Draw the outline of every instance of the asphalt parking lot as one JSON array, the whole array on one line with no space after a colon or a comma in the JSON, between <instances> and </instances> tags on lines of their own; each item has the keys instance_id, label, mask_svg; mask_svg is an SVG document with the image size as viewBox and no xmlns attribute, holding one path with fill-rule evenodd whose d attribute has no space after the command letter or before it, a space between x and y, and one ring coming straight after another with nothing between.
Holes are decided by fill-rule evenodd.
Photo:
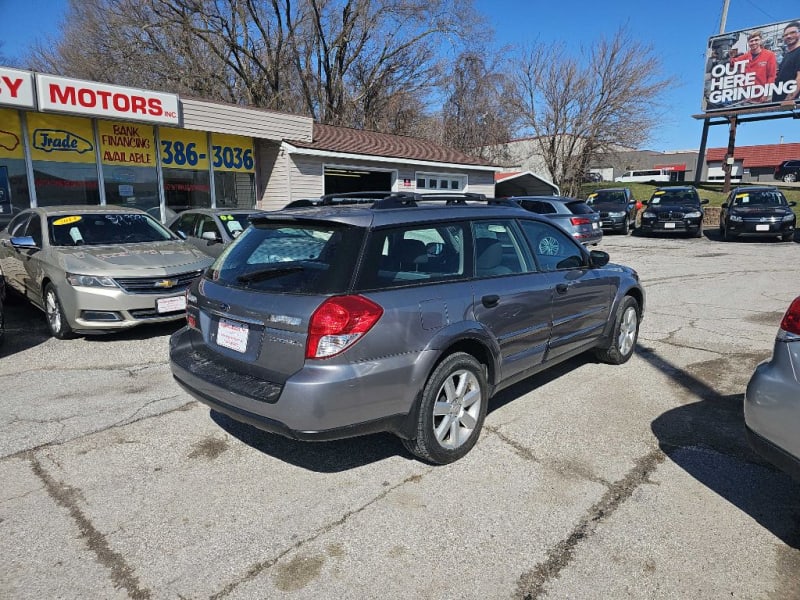
<instances>
[{"instance_id":1,"label":"asphalt parking lot","mask_svg":"<svg viewBox=\"0 0 800 600\"><path fill-rule=\"evenodd\" d=\"M19 301L7 306L6 340L0 356L0 597L18 599L67 598L695 598L800 598L800 485L755 456L744 439L742 408L743 390L756 364L769 356L782 313L800 290L800 244L758 240L723 244L712 231L701 239L606 236L598 248L639 271L649 297L636 355L626 364L615 368L583 355L502 392L492 401L479 444L465 459L439 468L415 461L390 434L314 445L291 441L238 424L192 400L172 380L166 360L168 337L179 325L147 327L120 335L60 341L48 337L43 315Z\"/></svg>"}]
</instances>

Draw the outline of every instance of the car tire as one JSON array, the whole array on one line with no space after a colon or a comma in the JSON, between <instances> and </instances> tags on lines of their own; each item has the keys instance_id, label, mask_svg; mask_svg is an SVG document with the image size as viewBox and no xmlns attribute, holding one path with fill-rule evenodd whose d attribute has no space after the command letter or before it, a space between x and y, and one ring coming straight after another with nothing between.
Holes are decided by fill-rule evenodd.
<instances>
[{"instance_id":1,"label":"car tire","mask_svg":"<svg viewBox=\"0 0 800 600\"><path fill-rule=\"evenodd\" d=\"M598 359L607 363L617 365L627 362L633 353L637 342L640 322L640 312L638 302L632 296L627 296L622 299L617 309L610 342L607 346L597 348L595 352Z\"/></svg>"},{"instance_id":2,"label":"car tire","mask_svg":"<svg viewBox=\"0 0 800 600\"><path fill-rule=\"evenodd\" d=\"M72 331L66 320L62 306L54 286L49 283L45 286L44 299L44 306L48 328L52 336L58 339L66 339L71 337Z\"/></svg>"},{"instance_id":3,"label":"car tire","mask_svg":"<svg viewBox=\"0 0 800 600\"><path fill-rule=\"evenodd\" d=\"M693 235L694 238L702 238L703 236L703 229L701 225Z\"/></svg>"},{"instance_id":4,"label":"car tire","mask_svg":"<svg viewBox=\"0 0 800 600\"><path fill-rule=\"evenodd\" d=\"M789 242L794 240L794 232L783 234L780 236L780 240L784 242Z\"/></svg>"},{"instance_id":5,"label":"car tire","mask_svg":"<svg viewBox=\"0 0 800 600\"><path fill-rule=\"evenodd\" d=\"M623 221L623 224L620 232L624 235L628 234L630 230L630 224L629 220L626 216Z\"/></svg>"},{"instance_id":6,"label":"car tire","mask_svg":"<svg viewBox=\"0 0 800 600\"><path fill-rule=\"evenodd\" d=\"M786 173L783 177L783 181L787 183L792 183L796 182L797 178L796 174L794 173Z\"/></svg>"},{"instance_id":7,"label":"car tire","mask_svg":"<svg viewBox=\"0 0 800 600\"><path fill-rule=\"evenodd\" d=\"M470 354L457 352L444 359L434 370L426 383L421 395L415 440L403 440L404 446L417 457L434 464L447 464L459 459L468 453L476 443L485 418L488 401L488 385L484 366Z\"/></svg>"},{"instance_id":8,"label":"car tire","mask_svg":"<svg viewBox=\"0 0 800 600\"><path fill-rule=\"evenodd\" d=\"M721 227L721 233L723 241L728 242L733 241L735 236L729 233L729 231L727 227Z\"/></svg>"}]
</instances>

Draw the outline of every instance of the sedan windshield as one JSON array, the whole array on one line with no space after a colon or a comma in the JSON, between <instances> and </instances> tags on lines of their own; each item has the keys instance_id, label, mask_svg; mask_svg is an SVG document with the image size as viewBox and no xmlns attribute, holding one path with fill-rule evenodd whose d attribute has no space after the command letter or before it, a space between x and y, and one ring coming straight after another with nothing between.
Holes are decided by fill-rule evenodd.
<instances>
[{"instance_id":1,"label":"sedan windshield","mask_svg":"<svg viewBox=\"0 0 800 600\"><path fill-rule=\"evenodd\" d=\"M696 192L675 191L673 192L656 192L650 200L650 205L661 204L691 204L700 205L700 199Z\"/></svg>"},{"instance_id":2,"label":"sedan windshield","mask_svg":"<svg viewBox=\"0 0 800 600\"><path fill-rule=\"evenodd\" d=\"M146 214L114 212L110 213L90 213L50 216L47 221L50 243L54 246L104 245L165 241L175 239L173 235L158 222Z\"/></svg>"},{"instance_id":3,"label":"sedan windshield","mask_svg":"<svg viewBox=\"0 0 800 600\"><path fill-rule=\"evenodd\" d=\"M624 192L603 192L601 191L589 198L590 204L594 203L615 204L624 205L627 201Z\"/></svg>"}]
</instances>

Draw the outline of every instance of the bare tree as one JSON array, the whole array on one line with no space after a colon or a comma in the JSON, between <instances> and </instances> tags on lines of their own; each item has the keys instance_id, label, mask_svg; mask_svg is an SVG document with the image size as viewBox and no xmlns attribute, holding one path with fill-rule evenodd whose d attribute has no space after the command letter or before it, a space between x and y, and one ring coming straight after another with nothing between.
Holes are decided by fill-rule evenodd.
<instances>
[{"instance_id":1,"label":"bare tree","mask_svg":"<svg viewBox=\"0 0 800 600\"><path fill-rule=\"evenodd\" d=\"M516 127L518 119L515 107L506 100L511 88L510 75L501 71L495 63L488 64L485 58L488 54L487 50L479 51L472 50L463 53L458 57L454 71L446 86L447 97L442 110L444 138L443 143L448 146L487 158L487 148L509 142Z\"/></svg>"},{"instance_id":2,"label":"bare tree","mask_svg":"<svg viewBox=\"0 0 800 600\"><path fill-rule=\"evenodd\" d=\"M439 82L449 48L460 40L471 38L481 20L468 0L255 0L72 0L59 41L35 47L29 62L33 68L90 79L157 89L310 115L320 122L391 131L412 129L426 108L426 100Z\"/></svg>"},{"instance_id":3,"label":"bare tree","mask_svg":"<svg viewBox=\"0 0 800 600\"><path fill-rule=\"evenodd\" d=\"M581 177L594 155L624 147L636 147L646 140L659 117L658 94L672 84L672 80L663 76L661 63L651 47L634 40L625 29L621 29L610 39L602 38L575 56L570 56L565 46L535 44L516 60L514 103L522 116L522 125L535 134L535 143L552 180L558 182L566 194L577 195Z\"/></svg>"}]
</instances>

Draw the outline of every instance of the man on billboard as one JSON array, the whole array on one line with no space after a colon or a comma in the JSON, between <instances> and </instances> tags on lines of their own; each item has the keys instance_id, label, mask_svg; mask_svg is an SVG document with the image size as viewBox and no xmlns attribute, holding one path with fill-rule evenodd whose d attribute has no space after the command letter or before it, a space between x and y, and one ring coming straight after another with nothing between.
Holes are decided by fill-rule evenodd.
<instances>
[{"instance_id":1,"label":"man on billboard","mask_svg":"<svg viewBox=\"0 0 800 600\"><path fill-rule=\"evenodd\" d=\"M764 91L768 89L767 84L775 82L777 67L777 59L773 52L763 47L763 35L759 29L748 34L747 39L749 51L732 59L733 62L743 61L746 65L744 70L745 74L753 73L751 80L753 85L760 86ZM769 102L772 98L768 92L763 95L750 98L747 103Z\"/></svg>"},{"instance_id":2,"label":"man on billboard","mask_svg":"<svg viewBox=\"0 0 800 600\"><path fill-rule=\"evenodd\" d=\"M785 26L783 32L783 41L785 49L776 78L776 83L781 84L791 81L796 81L795 89L789 93L779 93L772 96L773 101L787 101L796 100L798 96L798 86L800 86L800 22L796 21L792 21Z\"/></svg>"}]
</instances>

